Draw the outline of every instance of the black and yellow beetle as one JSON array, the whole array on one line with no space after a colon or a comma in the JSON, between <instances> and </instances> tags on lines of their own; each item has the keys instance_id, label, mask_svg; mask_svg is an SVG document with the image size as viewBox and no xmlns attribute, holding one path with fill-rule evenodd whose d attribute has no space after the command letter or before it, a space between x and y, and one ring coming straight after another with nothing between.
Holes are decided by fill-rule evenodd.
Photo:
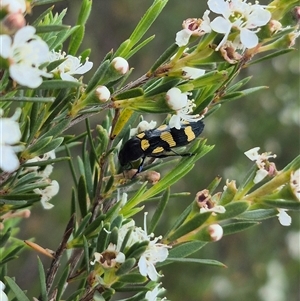
<instances>
[{"instance_id":1,"label":"black and yellow beetle","mask_svg":"<svg viewBox=\"0 0 300 301\"><path fill-rule=\"evenodd\" d=\"M172 148L184 146L191 142L200 135L204 128L204 123L200 120L196 122L186 123L182 124L180 129L172 128L166 125L163 125L154 129L142 132L133 137L126 142L120 151L118 156L120 164L125 169L129 169L133 167L131 162L143 158L138 168L137 173L141 172L146 157L161 158L173 155L169 153L171 152L175 155L182 156L190 156L190 153L177 154Z\"/></svg>"}]
</instances>

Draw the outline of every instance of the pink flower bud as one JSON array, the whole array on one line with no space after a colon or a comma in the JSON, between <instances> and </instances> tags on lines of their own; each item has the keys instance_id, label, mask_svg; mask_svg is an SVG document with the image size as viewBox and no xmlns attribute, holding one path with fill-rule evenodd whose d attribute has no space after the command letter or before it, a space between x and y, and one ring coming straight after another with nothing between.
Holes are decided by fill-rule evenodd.
<instances>
[{"instance_id":1,"label":"pink flower bud","mask_svg":"<svg viewBox=\"0 0 300 301\"><path fill-rule=\"evenodd\" d=\"M209 226L208 229L209 234L212 240L213 241L217 241L221 239L223 235L223 228L218 224L213 224Z\"/></svg>"},{"instance_id":2,"label":"pink flower bud","mask_svg":"<svg viewBox=\"0 0 300 301\"><path fill-rule=\"evenodd\" d=\"M22 13L14 13L7 15L2 22L1 27L1 32L6 34L11 35L15 33L20 29L26 25L26 21Z\"/></svg>"},{"instance_id":3,"label":"pink flower bud","mask_svg":"<svg viewBox=\"0 0 300 301\"><path fill-rule=\"evenodd\" d=\"M121 57L117 57L113 59L111 63L114 69L119 73L123 75L127 73L129 70L129 66L128 61Z\"/></svg>"},{"instance_id":4,"label":"pink flower bud","mask_svg":"<svg viewBox=\"0 0 300 301\"><path fill-rule=\"evenodd\" d=\"M100 101L101 102L105 102L109 100L111 94L110 93L109 89L105 86L98 86L96 90L96 94L98 98Z\"/></svg>"}]
</instances>

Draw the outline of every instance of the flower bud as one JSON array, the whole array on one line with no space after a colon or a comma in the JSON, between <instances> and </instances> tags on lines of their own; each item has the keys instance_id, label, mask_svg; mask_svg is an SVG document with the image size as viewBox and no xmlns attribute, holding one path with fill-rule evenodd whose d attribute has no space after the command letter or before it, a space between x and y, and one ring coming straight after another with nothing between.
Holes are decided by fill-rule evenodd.
<instances>
[{"instance_id":1,"label":"flower bud","mask_svg":"<svg viewBox=\"0 0 300 301\"><path fill-rule=\"evenodd\" d=\"M223 235L223 228L218 224L214 224L210 225L207 229L209 234L212 241L217 241L221 239Z\"/></svg>"},{"instance_id":2,"label":"flower bud","mask_svg":"<svg viewBox=\"0 0 300 301\"><path fill-rule=\"evenodd\" d=\"M120 74L125 75L129 70L129 66L128 61L121 57L117 57L112 60L111 64L116 71Z\"/></svg>"},{"instance_id":3,"label":"flower bud","mask_svg":"<svg viewBox=\"0 0 300 301\"><path fill-rule=\"evenodd\" d=\"M147 181L153 185L157 183L160 179L160 173L159 173L155 171L150 171L152 170L146 172L146 177L145 177Z\"/></svg>"},{"instance_id":4,"label":"flower bud","mask_svg":"<svg viewBox=\"0 0 300 301\"><path fill-rule=\"evenodd\" d=\"M109 100L111 94L109 90L106 86L98 86L96 89L96 95L100 101L101 102L105 102Z\"/></svg>"},{"instance_id":5,"label":"flower bud","mask_svg":"<svg viewBox=\"0 0 300 301\"><path fill-rule=\"evenodd\" d=\"M11 13L13 14L8 14L3 20L0 25L1 30L0 30L2 34L5 34L12 35L27 24L24 17L22 13Z\"/></svg>"}]
</instances>

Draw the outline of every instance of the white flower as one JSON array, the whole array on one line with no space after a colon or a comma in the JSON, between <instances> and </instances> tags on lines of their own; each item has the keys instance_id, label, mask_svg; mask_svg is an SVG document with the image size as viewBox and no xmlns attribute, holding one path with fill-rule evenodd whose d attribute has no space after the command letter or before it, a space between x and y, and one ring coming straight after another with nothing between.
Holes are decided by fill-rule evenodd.
<instances>
[{"instance_id":1,"label":"white flower","mask_svg":"<svg viewBox=\"0 0 300 301\"><path fill-rule=\"evenodd\" d=\"M139 133L150 130L154 129L156 127L157 123L156 121L151 120L150 123L145 120L144 120L140 122L136 128L132 128L130 131L130 136L134 136Z\"/></svg>"},{"instance_id":2,"label":"white flower","mask_svg":"<svg viewBox=\"0 0 300 301\"><path fill-rule=\"evenodd\" d=\"M0 56L4 59L8 59L9 69L9 73L13 80L15 80L18 84L26 86L30 88L37 88L42 82L42 77L52 77L52 75L47 73L45 69L39 69L40 65L47 62L49 50L48 45L40 38L35 33L35 28L31 26L26 26L17 31L14 37L13 42L11 37L7 35L0 35Z\"/></svg>"},{"instance_id":3,"label":"white flower","mask_svg":"<svg viewBox=\"0 0 300 301\"><path fill-rule=\"evenodd\" d=\"M294 194L300 202L300 169L297 169L294 173L294 171L291 172L290 181L290 186Z\"/></svg>"},{"instance_id":4,"label":"white flower","mask_svg":"<svg viewBox=\"0 0 300 301\"><path fill-rule=\"evenodd\" d=\"M208 3L210 10L218 14L222 14L224 17L218 16L212 21L210 25L213 31L224 34L224 37L216 49L217 51L227 41L229 34L235 31L239 31L239 37L238 42L242 44L243 48L254 48L258 43L258 38L256 34L261 26L266 25L269 21L271 17L271 13L262 6L258 4L247 3L246 0L233 0L229 1L221 0L209 0Z\"/></svg>"},{"instance_id":5,"label":"white flower","mask_svg":"<svg viewBox=\"0 0 300 301\"><path fill-rule=\"evenodd\" d=\"M123 75L127 73L129 70L129 66L128 61L121 57L117 57L112 60L111 64L115 70L119 73Z\"/></svg>"},{"instance_id":6,"label":"white flower","mask_svg":"<svg viewBox=\"0 0 300 301\"><path fill-rule=\"evenodd\" d=\"M165 300L165 298L161 299L159 298L158 300L158 295L162 293L164 290L164 288L160 288L161 283L159 283L152 291L148 291L145 296L145 299L148 301L152 301Z\"/></svg>"},{"instance_id":7,"label":"white flower","mask_svg":"<svg viewBox=\"0 0 300 301\"><path fill-rule=\"evenodd\" d=\"M15 111L15 114L9 118L1 118L3 112L0 109L0 167L3 171L8 172L12 172L19 168L19 161L17 155L16 157L16 152L23 150L23 146L13 146L20 142L21 137L21 133L20 129L19 124L16 120L18 119L21 113L21 109L20 108Z\"/></svg>"},{"instance_id":8,"label":"white flower","mask_svg":"<svg viewBox=\"0 0 300 301\"><path fill-rule=\"evenodd\" d=\"M276 170L274 163L271 163L267 160L270 158L276 158L276 154L272 155L271 154L270 152L266 152L261 154L258 153L259 147L255 147L243 153L252 161L256 161L256 164L258 168L258 170L254 179L253 178L253 182L256 184L263 180L268 174L273 174Z\"/></svg>"},{"instance_id":9,"label":"white flower","mask_svg":"<svg viewBox=\"0 0 300 301\"><path fill-rule=\"evenodd\" d=\"M1 11L4 7L7 10L9 14L16 13L24 13L26 10L26 1L24 0L1 0L0 3L0 7Z\"/></svg>"},{"instance_id":10,"label":"white flower","mask_svg":"<svg viewBox=\"0 0 300 301\"><path fill-rule=\"evenodd\" d=\"M77 79L72 75L81 75L87 72L93 67L93 63L88 60L88 57L83 65L81 62L81 59L71 55L66 55L66 53L56 52L53 51L50 55L49 57L50 61L54 61L62 59L66 60L63 62L53 70L51 72L55 74L55 72L59 74L62 80L69 81L77 81Z\"/></svg>"},{"instance_id":11,"label":"white flower","mask_svg":"<svg viewBox=\"0 0 300 301\"><path fill-rule=\"evenodd\" d=\"M48 164L45 168L41 168L40 166L33 166L27 167L25 168L25 172L29 172L34 171L38 172L39 176L40 176L44 179L49 178L49 177L53 170L53 166L52 164ZM37 156L33 158L26 161L26 163L31 163L45 161L56 158L55 151L56 150L52 150L52 151L46 153L41 156Z\"/></svg>"},{"instance_id":12,"label":"white flower","mask_svg":"<svg viewBox=\"0 0 300 301\"><path fill-rule=\"evenodd\" d=\"M208 226L208 231L210 236L212 240L213 241L217 241L221 239L223 235L223 228L218 224L213 224Z\"/></svg>"},{"instance_id":13,"label":"white flower","mask_svg":"<svg viewBox=\"0 0 300 301\"><path fill-rule=\"evenodd\" d=\"M283 226L290 226L292 221L291 217L285 212L288 210L279 208L277 210L279 211L278 216L277 214L280 224Z\"/></svg>"},{"instance_id":14,"label":"white flower","mask_svg":"<svg viewBox=\"0 0 300 301\"><path fill-rule=\"evenodd\" d=\"M175 41L178 46L180 47L185 46L187 45L191 36L201 36L207 33L211 32L210 21L210 20L208 16L210 12L209 10L206 10L203 16L203 21L202 19L190 18L185 20L182 25L183 29L180 31L176 33L176 37Z\"/></svg>"},{"instance_id":15,"label":"white flower","mask_svg":"<svg viewBox=\"0 0 300 301\"><path fill-rule=\"evenodd\" d=\"M111 94L109 90L106 86L98 86L96 89L96 94L98 98L100 101L101 102L105 102L109 100Z\"/></svg>"},{"instance_id":16,"label":"white flower","mask_svg":"<svg viewBox=\"0 0 300 301\"><path fill-rule=\"evenodd\" d=\"M105 268L110 268L114 267L117 263L124 263L125 259L125 255L122 252L118 251L117 246L111 243L110 243L105 251L102 253L95 252L94 254L95 260L90 262L91 265L93 265L97 262L103 266Z\"/></svg>"},{"instance_id":17,"label":"white flower","mask_svg":"<svg viewBox=\"0 0 300 301\"><path fill-rule=\"evenodd\" d=\"M50 184L50 185L43 189L41 189L37 188L33 190L35 193L41 195L41 200L40 200L44 209L50 209L54 207L54 205L49 203L50 199L58 193L59 189L59 185L57 181L53 180L52 180Z\"/></svg>"},{"instance_id":18,"label":"white flower","mask_svg":"<svg viewBox=\"0 0 300 301\"><path fill-rule=\"evenodd\" d=\"M8 301L8 297L7 296L4 292L5 287L4 283L0 280L0 300L3 301Z\"/></svg>"},{"instance_id":19,"label":"white flower","mask_svg":"<svg viewBox=\"0 0 300 301\"><path fill-rule=\"evenodd\" d=\"M130 247L137 242L148 241L149 243L146 250L141 256L138 263L139 270L141 275L145 276L149 276L150 279L154 281L157 280L160 275L156 271L155 267L155 263L164 261L168 256L168 248L171 248L165 244L157 243L162 238L160 237L153 238L154 234L152 233L148 235L146 227L146 217L147 213L145 213L144 224L144 231L141 227L136 227L133 220L123 225L119 230L118 234L118 238L117 249L119 250L128 231L132 230L129 238L126 244L126 247Z\"/></svg>"},{"instance_id":20,"label":"white flower","mask_svg":"<svg viewBox=\"0 0 300 301\"><path fill-rule=\"evenodd\" d=\"M155 264L158 262L162 262L166 260L168 256L168 246L164 244L158 243L159 237L158 237L151 241L150 241L148 246L146 250L141 256L138 263L139 270L141 275L146 276L148 276L152 281L156 281L161 275L156 271Z\"/></svg>"},{"instance_id":21,"label":"white flower","mask_svg":"<svg viewBox=\"0 0 300 301\"><path fill-rule=\"evenodd\" d=\"M176 114L172 116L169 122L169 125L172 129L174 126L177 130L181 128L181 121L195 122L203 118L199 114L193 115L188 115L193 111L193 107L195 107L193 100L188 99L188 97L187 93L182 93L180 89L176 87L174 87L167 91L166 96L167 103L170 108L175 111L176 111Z\"/></svg>"}]
</instances>

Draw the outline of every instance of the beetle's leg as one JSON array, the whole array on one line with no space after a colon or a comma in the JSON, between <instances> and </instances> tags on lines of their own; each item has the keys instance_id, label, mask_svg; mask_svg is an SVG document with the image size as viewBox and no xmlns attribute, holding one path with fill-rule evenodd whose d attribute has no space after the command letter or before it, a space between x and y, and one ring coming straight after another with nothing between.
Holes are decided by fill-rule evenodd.
<instances>
[{"instance_id":1,"label":"beetle's leg","mask_svg":"<svg viewBox=\"0 0 300 301\"><path fill-rule=\"evenodd\" d=\"M142 161L139 166L136 173L133 175L132 179L139 173L141 172L143 167L146 156L145 155L142 159Z\"/></svg>"}]
</instances>

